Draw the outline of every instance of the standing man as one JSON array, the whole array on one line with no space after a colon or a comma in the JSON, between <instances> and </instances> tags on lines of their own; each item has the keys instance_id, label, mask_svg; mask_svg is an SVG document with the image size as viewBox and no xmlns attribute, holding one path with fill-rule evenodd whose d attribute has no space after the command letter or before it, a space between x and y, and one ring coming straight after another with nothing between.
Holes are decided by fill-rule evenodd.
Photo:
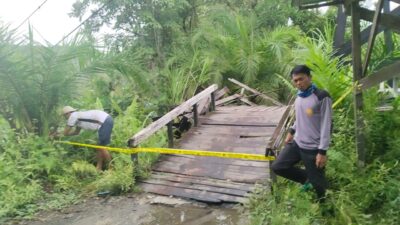
<instances>
[{"instance_id":1,"label":"standing man","mask_svg":"<svg viewBox=\"0 0 400 225\"><path fill-rule=\"evenodd\" d=\"M328 185L325 176L324 170L327 160L326 152L329 146L331 136L332 116L332 101L327 91L318 89L312 82L312 77L310 73L310 69L305 65L297 65L291 72L291 78L293 82L298 90L297 97L294 104L296 119L293 126L289 130L289 132L285 141L286 145L271 166L272 170L278 175L299 183L303 184L303 187L312 186L316 191L319 201L324 199L326 189ZM304 162L305 170L294 166L300 161Z\"/></svg>"},{"instance_id":2,"label":"standing man","mask_svg":"<svg viewBox=\"0 0 400 225\"><path fill-rule=\"evenodd\" d=\"M105 112L100 110L78 111L70 106L65 106L63 109L63 113L67 121L67 125L64 130L64 135L67 136L78 135L81 129L94 130L98 130L98 144L102 146L106 146L110 143L111 135L113 127L113 120L111 116ZM96 155L97 163L96 167L99 171L103 169L104 164L111 160L111 156L109 152L105 149L99 148ZM73 126L75 128L73 131Z\"/></svg>"}]
</instances>

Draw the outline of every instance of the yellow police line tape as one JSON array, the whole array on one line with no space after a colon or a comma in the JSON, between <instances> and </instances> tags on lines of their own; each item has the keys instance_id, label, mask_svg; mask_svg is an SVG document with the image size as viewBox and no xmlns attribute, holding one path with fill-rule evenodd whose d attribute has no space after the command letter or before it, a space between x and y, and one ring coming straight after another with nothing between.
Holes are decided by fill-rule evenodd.
<instances>
[{"instance_id":1,"label":"yellow police line tape","mask_svg":"<svg viewBox=\"0 0 400 225\"><path fill-rule=\"evenodd\" d=\"M333 103L332 108L334 108L339 104L351 93L352 93L353 89L359 88L361 87L358 83L358 81L356 81L353 85L349 87L347 91L341 96L340 96L338 100L334 102L334 105Z\"/></svg>"},{"instance_id":2,"label":"yellow police line tape","mask_svg":"<svg viewBox=\"0 0 400 225\"><path fill-rule=\"evenodd\" d=\"M84 147L100 149L105 149L111 151L128 154L134 154L142 152L147 152L165 154L174 154L185 155L204 156L212 157L229 158L233 158L249 160L253 160L270 161L276 158L272 156L267 156L256 154L239 153L231 152L218 152L214 151L194 150L179 149L165 148L144 148L140 147L136 148L122 148L102 146L65 141L56 141L56 143L59 143Z\"/></svg>"}]
</instances>

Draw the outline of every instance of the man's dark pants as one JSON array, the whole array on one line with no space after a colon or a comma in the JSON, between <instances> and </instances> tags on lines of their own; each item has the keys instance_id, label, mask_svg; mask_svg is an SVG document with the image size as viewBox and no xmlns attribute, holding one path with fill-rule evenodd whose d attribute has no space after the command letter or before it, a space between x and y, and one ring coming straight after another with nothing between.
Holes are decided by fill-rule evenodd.
<instances>
[{"instance_id":1,"label":"man's dark pants","mask_svg":"<svg viewBox=\"0 0 400 225\"><path fill-rule=\"evenodd\" d=\"M301 149L294 140L292 143L288 143L280 153L276 159L271 166L272 170L278 175L286 178L293 181L303 184L308 181L312 184L316 191L318 198L323 198L328 184L325 177L324 169L318 168L316 166L316 156L319 152L317 150L313 150ZM305 170L294 166L300 161L304 162Z\"/></svg>"}]
</instances>

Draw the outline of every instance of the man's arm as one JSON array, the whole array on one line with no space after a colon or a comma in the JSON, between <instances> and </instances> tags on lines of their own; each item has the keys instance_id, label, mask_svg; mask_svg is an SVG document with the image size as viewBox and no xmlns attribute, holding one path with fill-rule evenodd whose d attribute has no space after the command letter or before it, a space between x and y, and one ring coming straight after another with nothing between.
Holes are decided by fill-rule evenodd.
<instances>
[{"instance_id":1,"label":"man's arm","mask_svg":"<svg viewBox=\"0 0 400 225\"><path fill-rule=\"evenodd\" d=\"M295 121L293 125L293 126L289 128L287 136L285 140L285 144L287 144L293 141L294 135L296 130Z\"/></svg>"},{"instance_id":2,"label":"man's arm","mask_svg":"<svg viewBox=\"0 0 400 225\"><path fill-rule=\"evenodd\" d=\"M324 155L329 146L331 137L332 117L332 101L330 97L324 97L326 98L322 99L321 106L321 128L320 139L320 143L318 147L319 153Z\"/></svg>"},{"instance_id":3,"label":"man's arm","mask_svg":"<svg viewBox=\"0 0 400 225\"><path fill-rule=\"evenodd\" d=\"M63 133L65 137L66 136L70 136L77 135L79 134L81 129L80 127L76 127L74 131L73 129L74 128L70 126L66 126Z\"/></svg>"},{"instance_id":4,"label":"man's arm","mask_svg":"<svg viewBox=\"0 0 400 225\"><path fill-rule=\"evenodd\" d=\"M326 164L327 159L326 154L327 149L328 149L331 137L332 115L332 101L330 97L326 97L322 100L321 107L321 130L320 143L318 149L318 153L316 157L316 164L317 168L323 168Z\"/></svg>"}]
</instances>

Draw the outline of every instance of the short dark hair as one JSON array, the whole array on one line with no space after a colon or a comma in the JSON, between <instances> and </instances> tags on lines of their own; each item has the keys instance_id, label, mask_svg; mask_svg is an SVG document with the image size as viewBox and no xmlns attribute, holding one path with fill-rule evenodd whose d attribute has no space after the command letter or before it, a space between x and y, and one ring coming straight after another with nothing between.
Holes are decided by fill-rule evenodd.
<instances>
[{"instance_id":1,"label":"short dark hair","mask_svg":"<svg viewBox=\"0 0 400 225\"><path fill-rule=\"evenodd\" d=\"M294 74L298 74L302 73L305 74L309 76L311 76L311 70L308 66L304 65L296 65L292 70L290 73L290 75L292 78Z\"/></svg>"}]
</instances>

